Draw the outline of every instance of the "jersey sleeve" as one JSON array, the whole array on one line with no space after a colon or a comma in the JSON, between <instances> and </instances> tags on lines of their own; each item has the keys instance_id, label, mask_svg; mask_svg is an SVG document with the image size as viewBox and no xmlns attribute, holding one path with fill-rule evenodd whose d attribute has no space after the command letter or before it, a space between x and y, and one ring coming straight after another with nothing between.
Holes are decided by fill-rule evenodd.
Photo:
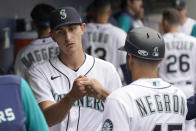
<instances>
[{"instance_id":1,"label":"jersey sleeve","mask_svg":"<svg viewBox=\"0 0 196 131\"><path fill-rule=\"evenodd\" d=\"M32 66L28 72L28 79L27 79L33 92L38 103L45 101L50 101L55 102L54 98L52 94L50 83L48 81L46 77L42 72L43 71L40 71L44 69L38 69L40 68L35 66L37 65Z\"/></svg>"},{"instance_id":2,"label":"jersey sleeve","mask_svg":"<svg viewBox=\"0 0 196 131\"><path fill-rule=\"evenodd\" d=\"M48 126L44 117L37 103L29 86L25 80L23 78L21 81L21 87L22 101L24 108L26 119L26 126L28 131L49 131Z\"/></svg>"},{"instance_id":3,"label":"jersey sleeve","mask_svg":"<svg viewBox=\"0 0 196 131\"><path fill-rule=\"evenodd\" d=\"M18 54L17 54L15 62L14 67L15 74L26 79L25 76L26 68L22 62L20 58L21 57L21 53L20 50Z\"/></svg>"},{"instance_id":4,"label":"jersey sleeve","mask_svg":"<svg viewBox=\"0 0 196 131\"><path fill-rule=\"evenodd\" d=\"M106 72L108 79L106 87L109 87L109 91L111 92L117 89L118 88L122 87L122 85L120 77L115 67L111 64L110 69L106 70L109 72Z\"/></svg>"},{"instance_id":5,"label":"jersey sleeve","mask_svg":"<svg viewBox=\"0 0 196 131\"><path fill-rule=\"evenodd\" d=\"M113 131L130 131L130 127L129 127L130 125L128 116L125 109L123 105L116 100L115 99L111 99L108 97L106 101L105 106L103 117L103 122L102 131L108 131L112 130Z\"/></svg>"}]
</instances>

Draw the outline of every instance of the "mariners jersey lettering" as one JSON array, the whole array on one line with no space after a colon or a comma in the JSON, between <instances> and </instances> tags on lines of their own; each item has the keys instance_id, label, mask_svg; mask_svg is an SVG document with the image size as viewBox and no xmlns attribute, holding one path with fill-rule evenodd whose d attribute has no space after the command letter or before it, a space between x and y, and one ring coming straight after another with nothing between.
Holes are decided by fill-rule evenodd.
<instances>
[{"instance_id":1,"label":"mariners jersey lettering","mask_svg":"<svg viewBox=\"0 0 196 131\"><path fill-rule=\"evenodd\" d=\"M111 93L107 98L105 106L104 117L104 123L101 131L160 131L164 131L177 130L184 131L185 127L185 119L187 111L186 97L182 91L176 87L158 78L152 79L140 79L135 81L129 85L119 89Z\"/></svg>"},{"instance_id":2,"label":"mariners jersey lettering","mask_svg":"<svg viewBox=\"0 0 196 131\"><path fill-rule=\"evenodd\" d=\"M83 47L86 52L96 57L110 62L117 68L119 68L121 64L125 64L126 62L126 53L118 51L118 47L119 48L124 45L126 34L123 30L108 23L109 24L102 24L90 23L86 25L85 31L83 37Z\"/></svg>"},{"instance_id":3,"label":"mariners jersey lettering","mask_svg":"<svg viewBox=\"0 0 196 131\"><path fill-rule=\"evenodd\" d=\"M89 108L102 112L104 111L104 102L102 100L87 96L85 96L79 100L77 100L74 104L74 106L83 107ZM53 93L53 95L55 102L57 102L61 100L66 94L61 94Z\"/></svg>"},{"instance_id":4,"label":"mariners jersey lettering","mask_svg":"<svg viewBox=\"0 0 196 131\"><path fill-rule=\"evenodd\" d=\"M50 38L43 38L41 39L37 39L33 41L27 46L20 50L18 54L17 55L15 65L15 70L16 74L21 76L27 79L26 73L29 68L35 63L40 62L47 60L49 60L49 58L52 58L58 55L59 53L59 49L57 44Z\"/></svg>"},{"instance_id":5,"label":"mariners jersey lettering","mask_svg":"<svg viewBox=\"0 0 196 131\"><path fill-rule=\"evenodd\" d=\"M85 75L89 78L94 78L98 80L107 90L112 91L120 87L121 86L121 82L117 72L114 66L110 63L88 55L87 54L84 64L76 71L73 70L66 66L57 58L52 59L48 62L39 63L31 67L30 71L29 82L34 93L38 103L45 101L51 101L55 102L60 100L71 90L74 80L81 75ZM69 120L67 116L61 123L60 123L51 127L50 130L53 131L64 131L67 127L69 131L76 131L78 125L78 131L100 131L102 123L102 118L104 107L104 102L98 99L93 98L88 96L86 96L81 99L75 102L69 113ZM67 125L68 122L68 127Z\"/></svg>"},{"instance_id":6,"label":"mariners jersey lettering","mask_svg":"<svg viewBox=\"0 0 196 131\"><path fill-rule=\"evenodd\" d=\"M159 74L162 79L170 83L172 83L176 85L180 85L178 87L182 89L187 96L191 96L194 92L195 78L196 66L196 62L195 58L196 54L196 40L195 38L182 33L168 33L163 36L166 44L166 49L165 56L159 67Z\"/></svg>"},{"instance_id":7,"label":"mariners jersey lettering","mask_svg":"<svg viewBox=\"0 0 196 131\"><path fill-rule=\"evenodd\" d=\"M170 113L179 114L183 116L184 116L185 110L185 103L184 98L181 97L177 95L161 94L156 94L152 96L151 95L143 97L140 97L134 100L136 104L141 117L145 117L156 113Z\"/></svg>"}]
</instances>

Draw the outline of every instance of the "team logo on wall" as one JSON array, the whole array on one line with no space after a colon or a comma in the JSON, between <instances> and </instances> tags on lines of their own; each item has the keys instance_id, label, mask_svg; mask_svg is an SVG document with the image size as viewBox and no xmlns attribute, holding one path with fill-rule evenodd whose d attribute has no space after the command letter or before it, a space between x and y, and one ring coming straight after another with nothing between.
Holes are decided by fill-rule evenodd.
<instances>
[{"instance_id":1,"label":"team logo on wall","mask_svg":"<svg viewBox=\"0 0 196 131\"><path fill-rule=\"evenodd\" d=\"M138 54L140 54L142 56L148 56L148 52L144 50L138 50Z\"/></svg>"},{"instance_id":2,"label":"team logo on wall","mask_svg":"<svg viewBox=\"0 0 196 131\"><path fill-rule=\"evenodd\" d=\"M159 55L159 51L158 47L154 47L153 51L152 56L158 57Z\"/></svg>"},{"instance_id":3,"label":"team logo on wall","mask_svg":"<svg viewBox=\"0 0 196 131\"><path fill-rule=\"evenodd\" d=\"M61 19L64 20L67 18L67 13L66 15L65 9L61 9L60 12Z\"/></svg>"},{"instance_id":4,"label":"team logo on wall","mask_svg":"<svg viewBox=\"0 0 196 131\"><path fill-rule=\"evenodd\" d=\"M104 122L102 129L102 131L113 131L113 124L111 120L110 119L106 119Z\"/></svg>"}]
</instances>

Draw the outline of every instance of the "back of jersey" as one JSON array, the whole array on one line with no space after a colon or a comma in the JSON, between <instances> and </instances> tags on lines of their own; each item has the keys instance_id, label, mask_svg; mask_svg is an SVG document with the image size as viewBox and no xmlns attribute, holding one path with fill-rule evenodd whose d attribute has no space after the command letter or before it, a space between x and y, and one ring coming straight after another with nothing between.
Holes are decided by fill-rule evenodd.
<instances>
[{"instance_id":1,"label":"back of jersey","mask_svg":"<svg viewBox=\"0 0 196 131\"><path fill-rule=\"evenodd\" d=\"M86 52L91 55L102 59L110 62L117 68L120 66L118 65L125 64L126 62L126 53L118 51L118 47L119 48L124 45L126 37L126 33L122 30L108 23L109 24L104 24L88 23L83 36L83 47Z\"/></svg>"},{"instance_id":2,"label":"back of jersey","mask_svg":"<svg viewBox=\"0 0 196 131\"><path fill-rule=\"evenodd\" d=\"M186 97L181 90L164 81L159 78L153 79L140 79L134 82L129 85L119 89L113 92L107 99L104 114L104 118L105 122L104 123L103 128L107 128L107 125L110 125L110 128L113 128L113 131L121 131L119 130L126 131L184 131L185 127L185 119L187 111Z\"/></svg>"},{"instance_id":3,"label":"back of jersey","mask_svg":"<svg viewBox=\"0 0 196 131\"><path fill-rule=\"evenodd\" d=\"M170 83L172 83L176 85L183 90L186 95L189 96L193 94L194 92L194 87L195 83L194 78L195 80L196 65L195 61L196 51L196 39L182 33L168 33L163 36L166 44L166 49L165 56L164 60L161 62L159 70L159 76L164 80Z\"/></svg>"},{"instance_id":4,"label":"back of jersey","mask_svg":"<svg viewBox=\"0 0 196 131\"><path fill-rule=\"evenodd\" d=\"M22 101L21 86L21 78L14 76L10 75L6 75L4 76L0 76L0 130L3 131L26 131L26 127L25 125L26 119L23 105Z\"/></svg>"},{"instance_id":5,"label":"back of jersey","mask_svg":"<svg viewBox=\"0 0 196 131\"><path fill-rule=\"evenodd\" d=\"M36 63L46 61L44 60L49 60L51 58L56 57L59 53L59 48L56 42L55 42L49 37L45 38L37 39L33 41L27 46L20 50L18 54L17 55L14 67L15 71L16 74L27 79L27 74L28 70L32 65Z\"/></svg>"}]
</instances>

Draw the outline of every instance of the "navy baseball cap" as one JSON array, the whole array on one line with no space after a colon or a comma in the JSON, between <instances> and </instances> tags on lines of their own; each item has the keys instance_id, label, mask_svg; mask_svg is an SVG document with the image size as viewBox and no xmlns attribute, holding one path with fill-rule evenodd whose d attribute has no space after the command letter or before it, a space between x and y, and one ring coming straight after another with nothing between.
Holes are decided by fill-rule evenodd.
<instances>
[{"instance_id":1,"label":"navy baseball cap","mask_svg":"<svg viewBox=\"0 0 196 131\"><path fill-rule=\"evenodd\" d=\"M172 4L174 8L178 9L176 10L181 10L185 8L186 6L186 1L184 0L173 0L173 4Z\"/></svg>"},{"instance_id":2,"label":"navy baseball cap","mask_svg":"<svg viewBox=\"0 0 196 131\"><path fill-rule=\"evenodd\" d=\"M82 24L82 21L80 16L76 10L75 8L71 7L63 7L58 9L57 9L51 12L50 15L50 27L53 31L54 30L62 26L73 24Z\"/></svg>"}]
</instances>

